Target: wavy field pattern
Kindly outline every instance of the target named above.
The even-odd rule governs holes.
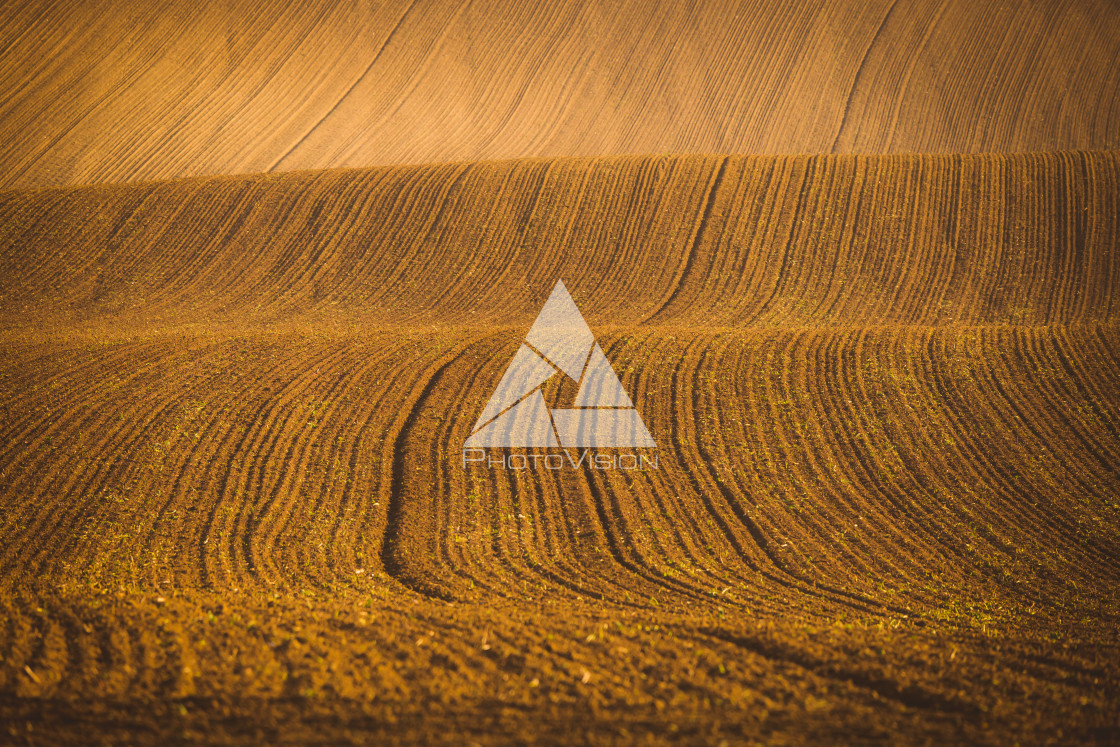
[[[1120,229],[1120,155],[1112,152],[983,156],[662,157],[542,160],[296,173],[282,176],[220,177],[152,184],[1,192],[0,323],[6,326],[99,324],[158,326],[311,320],[321,323],[467,327],[531,325],[557,278],[563,278],[593,325],[807,326],[1005,324],[1042,325],[1117,321],[1120,262],[1114,249]]]
[[[864,2],[757,0],[707,2],[623,0],[528,3],[505,0],[392,0],[384,3],[272,2],[249,0],[112,3],[17,0],[0,8],[0,188],[135,181],[202,175],[514,158],[664,153],[959,153],[1120,148],[1120,7],[1110,0],[979,2],[972,0],[875,0]]]
[[[693,739],[998,741],[1005,738],[1107,741],[1117,728],[1120,597],[1120,277],[1120,155],[1072,151],[1052,154],[611,157],[343,170],[0,192],[0,712],[13,737],[76,738],[66,719],[124,738],[166,739],[209,733],[244,742],[425,734],[449,743],[509,736],[611,741]],[[658,469],[503,470],[462,462],[462,444],[557,278],[563,278],[658,445]]]

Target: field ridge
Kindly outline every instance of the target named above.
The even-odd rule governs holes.
[[[358,734],[421,734],[420,712],[448,726],[445,742],[505,732],[556,742],[556,723],[591,741],[655,740],[673,723],[684,739],[884,740],[901,733],[941,742],[1108,740],[1116,733],[1120,615],[1120,297],[1120,153],[1057,152],[1003,155],[662,156],[523,160],[199,178],[153,183],[0,192],[0,711],[14,737],[79,738],[47,716],[62,713],[109,734],[166,741],[198,729],[247,743],[283,737],[351,741]],[[658,470],[502,470],[462,463],[462,444],[558,277],[563,279],[657,443]],[[120,703],[147,703],[152,717],[123,713]]]

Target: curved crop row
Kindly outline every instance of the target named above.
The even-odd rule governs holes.
[[[642,153],[1014,152],[1120,148],[1120,99],[1116,98],[1119,12],[1113,3],[1088,0],[995,4],[966,0],[858,3],[745,1],[705,2],[622,0],[608,7],[586,0],[566,0],[539,7],[503,0],[462,4],[445,0],[341,5],[323,0],[282,4],[238,0],[211,7],[181,0],[152,5],[92,5],[24,0],[5,4],[0,16],[0,187],[21,187],[138,181],[201,175],[536,157],[596,156]]]
[[[592,325],[845,326],[880,324],[1060,324],[1117,320],[1120,160],[1114,152],[1003,156],[933,156],[675,157],[505,162],[207,179],[144,185],[0,193],[0,323],[10,328],[32,325],[164,326],[218,322],[275,324],[293,320],[335,325],[355,323],[468,326],[530,324],[557,278],[563,278]]]

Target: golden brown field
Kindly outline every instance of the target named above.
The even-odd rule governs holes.
[[[665,153],[871,153],[1040,151],[1120,148],[1120,7],[1111,0],[708,0],[558,0],[546,4],[505,0],[393,0],[382,2],[215,0],[13,0],[0,10],[0,188],[166,179],[185,176],[494,159]]]
[[[1120,733],[1120,133],[1114,5],[879,4],[557,5],[537,14],[527,5],[242,6],[35,4],[5,8],[0,63],[0,348],[0,743],[322,743],[1115,743]],[[463,462],[462,446],[557,280],[563,280],[655,441],[658,469],[500,469]]]

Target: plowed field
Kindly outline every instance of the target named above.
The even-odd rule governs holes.
[[[311,741],[546,742],[774,741],[1111,742],[1120,732],[1120,160],[1115,151],[1042,154],[609,157],[387,167],[0,192],[0,722],[13,742]],[[505,469],[462,461],[462,445],[557,279],[563,279],[657,444],[657,469]]]
[[[600,0],[387,0],[383,2],[228,0],[95,1],[89,0],[12,0],[0,6],[0,188],[138,181],[190,176],[497,159],[665,153],[959,153],[1120,148],[1120,6],[1113,0]]]

